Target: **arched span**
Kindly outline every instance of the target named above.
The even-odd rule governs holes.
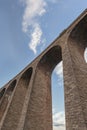
[[[52,128],[52,107],[51,90],[51,75],[52,71],[57,64],[62,60],[61,47],[59,46],[55,46],[53,47],[46,52],[41,58],[37,66],[35,75],[34,80],[34,82],[31,94],[28,108],[25,122],[24,130],[28,130],[26,129],[32,130],[30,129],[34,130],[36,128],[37,130],[41,130],[42,128],[47,130],[51,130]]]
[[[5,92],[5,93],[0,105],[0,120],[1,120],[4,114],[6,109],[9,102],[9,100],[16,85],[16,80],[15,80],[10,83],[12,84],[10,84]],[[4,89],[5,89],[5,88],[4,87]]]
[[[27,91],[28,87],[29,87],[29,83],[32,75],[33,69],[31,66],[30,68],[29,68],[24,72],[20,78],[15,90],[12,100],[11,104],[10,105],[10,109],[9,107],[8,112],[5,118],[3,126],[3,128],[1,129],[5,130],[6,127],[7,129],[8,130],[12,129],[11,130],[17,129],[18,123],[19,123],[22,112],[23,107]],[[11,90],[10,88],[9,90]]]
[[[47,51],[41,59],[38,65],[38,71],[39,75],[41,75],[43,77],[40,85],[41,86],[46,90],[44,92],[42,91],[44,94],[42,94],[44,99],[44,96],[46,101],[46,102],[44,106],[45,106],[45,111],[46,111],[45,115],[45,119],[47,123],[46,128],[44,129],[49,129],[51,130],[53,126],[52,110],[52,73],[57,64],[61,62],[59,61],[62,61],[62,50],[60,46],[58,45],[57,45],[53,47]]]
[[[18,81],[14,80],[8,87],[6,93],[7,95],[11,95],[16,85],[16,82]]]
[[[78,60],[79,63],[84,62],[84,53],[85,49],[87,46],[87,15],[85,15],[83,19],[82,17],[82,21],[81,19],[80,21],[74,28],[71,32],[68,39],[69,48],[72,48],[70,50],[73,54],[71,55],[75,55],[74,61],[75,59]],[[79,55],[77,58],[78,53]],[[80,59],[79,57],[80,55]]]
[[[55,46],[48,50],[44,55],[44,57],[43,55],[38,65],[38,69],[39,68],[43,70],[49,72],[47,71],[52,72],[55,67],[62,59],[61,47],[58,45],[56,46]]]
[[[26,84],[24,85],[26,89],[27,88],[28,88],[29,83],[33,70],[33,68],[31,67],[27,69],[22,75],[20,79],[19,83],[22,82]]]
[[[0,100],[1,100],[5,92],[5,89],[7,88],[3,88],[0,92]]]

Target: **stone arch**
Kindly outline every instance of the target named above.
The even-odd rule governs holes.
[[[49,72],[47,71],[52,72],[56,65],[62,60],[62,55],[61,48],[58,44],[57,46],[55,46],[50,49],[44,54],[39,62],[38,67],[40,70],[46,71]]]
[[[30,67],[24,72],[23,72],[16,87],[14,94],[12,98],[12,103],[11,101],[10,108],[9,107],[8,112],[5,118],[3,126],[3,128],[1,129],[5,130],[6,127],[7,129],[8,130],[12,129],[11,130],[17,129],[18,125],[20,121],[21,116],[23,107],[25,100],[26,95],[29,85],[30,80],[32,75],[33,69],[34,68]],[[9,88],[10,91],[14,90],[10,88]]]
[[[12,81],[5,92],[5,93],[0,105],[0,120],[1,120],[4,114],[6,109],[9,102],[10,96],[11,96],[14,89],[16,85],[16,80],[15,80],[13,81]],[[4,87],[4,89],[5,89],[5,88]]]
[[[71,53],[73,53],[71,54],[75,56],[73,60],[74,64],[76,61],[77,60],[78,60],[78,64],[81,63],[85,62],[84,61],[84,53],[85,49],[87,46],[87,15],[85,15],[80,21],[80,22],[76,24],[76,25],[72,30],[70,34],[68,39],[68,43],[70,50]],[[77,58],[78,53],[79,55]]]
[[[51,124],[48,123],[47,126],[46,130],[47,129],[50,129],[51,130],[53,126],[53,122],[52,124],[51,120],[53,120],[52,117],[52,73],[57,64],[61,62],[62,60],[62,50],[60,46],[59,45],[55,45],[57,46],[54,46],[45,53],[44,56],[43,55],[38,65],[39,72],[41,73],[43,78],[43,82],[45,82],[45,84],[41,83],[44,85],[45,85],[46,92],[45,90],[44,94],[46,94],[43,96],[46,96],[46,102],[49,104],[46,104],[46,110],[47,108],[46,113],[47,111],[46,115],[47,114],[45,119],[47,123],[48,122],[51,122]]]
[[[11,95],[16,85],[16,82],[18,81],[14,80],[8,87],[6,91],[6,92],[7,95]]]
[[[47,51],[46,52],[41,58],[38,64],[37,65],[34,81],[32,90],[31,94],[28,108],[25,122],[24,129],[25,130],[29,129],[30,130],[34,130],[36,127],[36,130],[44,129],[48,129],[51,130],[52,128],[52,107],[51,90],[51,74],[56,65],[62,60],[61,47],[57,45],[52,47],[50,47],[52,48]]]
[[[6,88],[3,88],[0,92],[0,100],[1,100],[5,92]]]
[[[23,86],[27,89],[29,84],[29,80],[30,81],[33,70],[33,68],[31,67],[27,69],[22,75],[19,81],[19,85],[21,81],[22,82],[23,81],[25,85]]]

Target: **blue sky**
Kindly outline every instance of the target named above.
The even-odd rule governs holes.
[[[0,0],[0,52],[0,86],[2,86],[15,76],[18,73],[45,49],[59,34],[60,33],[72,23],[82,11],[86,9],[87,5],[87,0],[81,0],[83,1],[77,0],[47,0],[13,0],[15,1],[9,0]],[[62,63],[60,63],[55,69],[52,75],[52,84],[53,104],[53,112],[54,124],[53,129],[56,130],[65,130],[64,113],[64,105],[63,82],[62,67]]]

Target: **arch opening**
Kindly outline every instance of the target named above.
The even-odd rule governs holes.
[[[5,94],[1,102],[0,107],[0,120],[1,120],[4,114],[6,109],[11,96],[14,89],[16,85],[16,80],[15,80],[10,84],[5,92]]]
[[[46,71],[48,72],[48,71],[51,72],[52,72],[55,67],[62,59],[61,51],[61,47],[59,46],[55,46],[53,47],[45,54],[44,55],[41,59],[38,65],[38,68],[42,68],[40,69]]]
[[[6,93],[7,95],[11,95],[11,94],[13,91],[16,85],[16,81],[17,82],[15,79],[8,87]]]
[[[44,55],[41,59],[38,65],[38,69],[39,75],[41,75],[43,78],[43,83],[42,81],[40,87],[41,85],[44,89],[45,87],[45,92],[43,92],[47,94],[45,94],[46,98],[46,99],[49,104],[47,104],[47,116],[46,121],[48,122],[52,122],[48,120],[52,119],[53,121],[54,117],[54,112],[53,114],[49,114],[52,113],[52,107],[54,110],[53,105],[54,107],[54,103],[55,101],[57,105],[58,105],[57,101],[54,100],[56,100],[54,92],[56,91],[56,94],[57,98],[59,98],[60,97],[60,101],[61,100],[61,96],[57,96],[59,95],[58,94],[57,90],[59,90],[55,87],[60,84],[57,84],[56,78],[58,77],[54,76],[54,78],[55,82],[52,82],[53,78],[52,74],[53,75],[54,75],[53,72],[53,70],[56,71],[54,70],[57,64],[61,62],[61,70],[62,68],[62,54],[61,47],[59,46],[55,46],[53,47],[48,51]],[[63,82],[63,78],[64,77],[60,77],[61,81],[58,82],[61,84],[62,84],[61,89],[59,88],[61,91],[62,99],[62,103],[61,104],[63,112],[61,113],[59,113],[63,115],[62,120],[66,121],[65,120],[64,107],[64,97]],[[54,122],[51,124],[48,123],[48,125],[53,125],[51,126],[55,129],[56,126],[54,126]],[[60,120],[56,120],[57,126],[60,122],[58,121]],[[55,114],[58,114],[58,110],[56,107],[56,111],[57,113]],[[53,87],[54,87],[55,90],[53,90]],[[59,107],[61,110],[60,106]],[[65,124],[60,124],[63,125]],[[61,75],[62,76],[62,72]],[[63,127],[65,127],[64,125]],[[53,94],[52,92],[53,91]],[[58,119],[58,116],[57,118]],[[51,127],[50,128],[51,130]]]
[[[0,100],[1,100],[4,94],[6,89],[4,88],[3,88],[0,93]]]
[[[70,34],[68,41],[69,45],[72,49],[73,54],[74,54],[79,62],[80,62],[81,59],[81,63],[82,62],[86,61],[87,57],[86,59],[85,52],[87,49],[86,50],[87,44],[87,13],[74,28]],[[75,55],[77,55],[76,51],[79,52],[80,59]]]
[[[63,73],[63,63],[62,61],[58,64],[57,64],[52,74],[52,80],[51,78],[52,86],[52,111],[53,115],[52,113],[53,123],[53,130],[57,129],[61,129],[65,130],[65,110],[64,95],[64,88]]]
[[[28,85],[33,71],[33,70],[32,66],[31,68],[27,69],[23,74],[21,77],[19,82],[22,82],[22,80],[25,84],[26,88],[28,88]]]

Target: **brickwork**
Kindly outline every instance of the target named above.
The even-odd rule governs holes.
[[[52,130],[52,106],[51,85],[51,75],[53,70],[58,63],[62,60],[63,60],[64,85],[64,87],[65,107],[66,129],[67,130],[87,130],[87,67],[86,63],[84,59],[84,51],[87,45],[87,10],[85,10],[67,29],[63,31],[57,39],[30,64],[16,76],[3,87],[0,91],[0,130]]]

